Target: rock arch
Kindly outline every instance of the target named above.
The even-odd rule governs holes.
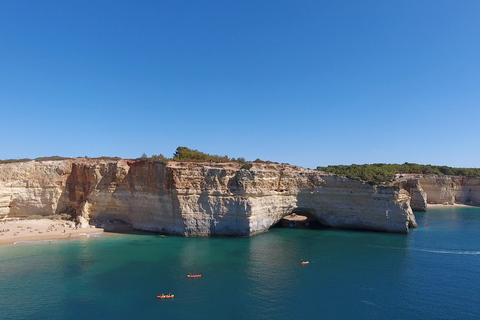
[[[295,207],[282,216],[280,220],[273,226],[278,227],[306,229],[316,229],[325,228],[329,226],[318,217],[315,213],[313,209],[305,207]]]

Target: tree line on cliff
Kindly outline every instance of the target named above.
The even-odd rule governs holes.
[[[245,158],[230,158],[227,156],[212,155],[193,149],[186,147],[178,147],[174,153],[172,158],[168,158],[161,154],[157,155],[153,155],[149,157],[144,153],[140,159],[141,160],[145,160],[158,162],[166,164],[168,161],[201,162],[210,162],[221,163],[230,162],[234,161],[242,163],[246,163]]]
[[[447,175],[470,176],[480,177],[480,168],[456,168],[445,166],[423,165],[405,162],[404,164],[385,164],[381,163],[357,165],[358,164],[346,165],[332,165],[325,167],[317,166],[317,170],[326,172],[346,177],[351,179],[367,181],[372,184],[388,184],[394,180],[396,174],[435,174],[440,176]],[[145,161],[149,161],[166,164],[170,161],[189,162],[212,162],[216,163],[235,162],[242,164],[242,168],[249,170],[253,163],[273,163],[278,164],[277,162],[265,161],[258,159],[251,161],[246,161],[244,157],[234,158],[230,158],[227,156],[212,155],[193,149],[179,146],[176,150],[172,157],[168,158],[161,154],[149,157],[145,154],[136,160]],[[56,156],[50,157],[42,157],[34,159],[35,161],[64,160],[68,158]],[[32,161],[32,159],[11,159],[7,160],[0,160],[0,164],[5,163]],[[101,157],[96,159],[118,160],[121,158],[115,157]]]
[[[183,147],[179,146],[171,158],[165,157],[163,154],[153,155],[149,157],[144,153],[141,157],[136,159],[140,161],[149,161],[166,164],[170,161],[187,162],[212,162],[216,163],[237,162],[243,165],[242,168],[249,169],[252,167],[251,163],[276,163],[278,162],[265,161],[258,159],[251,161],[246,161],[244,157],[232,158],[225,156],[213,155],[202,152],[195,149],[191,149],[187,147]],[[33,159],[28,158],[0,160],[0,164],[34,161],[51,161],[71,159],[71,158],[56,156],[51,156],[49,157],[41,157]],[[106,157],[106,156],[95,158],[84,157],[88,159],[120,160],[122,158],[116,157]]]
[[[351,179],[367,181],[373,184],[379,184],[392,182],[395,178],[395,174],[435,174],[439,176],[447,175],[470,176],[480,176],[480,168],[456,168],[445,166],[424,165],[406,162],[403,164],[385,164],[381,163],[357,165],[358,164],[346,165],[332,165],[325,167],[317,166],[317,170],[326,172],[346,177]]]
[[[141,160],[159,162],[165,164],[169,161],[188,162],[211,162],[216,163],[237,162],[242,164],[242,168],[248,170],[252,167],[252,163],[276,163],[278,162],[265,161],[258,159],[251,161],[246,161],[244,157],[233,158],[229,158],[226,154],[225,156],[213,155],[202,152],[195,149],[191,149],[187,147],[183,147],[179,146],[176,150],[172,158],[167,158],[161,154],[157,155],[153,155],[149,157],[144,153],[140,159]]]

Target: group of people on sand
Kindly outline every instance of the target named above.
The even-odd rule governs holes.
[[[16,236],[22,234],[19,232],[24,231],[26,230],[24,229],[30,229],[29,233],[37,232],[40,234],[44,233],[38,229],[34,229],[34,230],[29,226],[25,228],[22,226],[17,226],[18,230],[19,228],[20,230],[14,232],[12,236]],[[46,228],[45,232],[52,232],[57,231],[57,227],[59,227],[60,225],[57,226],[53,224],[51,224]],[[76,226],[61,224],[62,225],[60,226],[64,228],[62,233],[66,234],[66,230],[65,228],[75,229],[76,231],[77,227]],[[9,228],[5,228],[0,230],[0,236],[4,236],[7,233],[11,231]]]
[[[0,219],[0,246],[13,244],[20,241],[34,241],[60,239],[67,239],[86,236],[90,233],[98,233],[103,232],[103,229],[91,226],[88,229],[82,228],[73,221],[45,219],[13,219]]]

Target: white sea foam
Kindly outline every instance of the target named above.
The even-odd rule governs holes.
[[[46,239],[44,240],[40,240],[22,241],[18,241],[14,242],[14,245],[23,244],[32,244],[49,243],[55,243],[58,241],[53,239],[49,240],[50,239]]]
[[[387,246],[369,246],[372,247],[400,250],[415,251],[444,254],[466,255],[480,255],[480,251],[472,250],[457,250],[437,249],[431,249],[411,248],[393,247]]]
[[[408,250],[417,251],[434,253],[447,254],[466,255],[480,255],[480,251],[460,250],[445,250],[427,249],[410,249]]]
[[[92,233],[85,235],[88,237],[92,237],[96,238],[100,237],[103,233],[104,232],[99,232],[97,233]]]
[[[376,306],[378,306],[374,303],[366,300],[362,300],[361,302],[367,305]]]

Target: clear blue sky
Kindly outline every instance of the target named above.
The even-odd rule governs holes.
[[[44,156],[116,156],[131,158],[155,154],[172,155],[179,145],[213,154],[283,162],[311,168],[331,164],[396,163],[411,162],[459,167],[480,167],[480,1],[386,1],[224,1],[36,1],[1,0],[0,5],[0,159],[33,158]]]

